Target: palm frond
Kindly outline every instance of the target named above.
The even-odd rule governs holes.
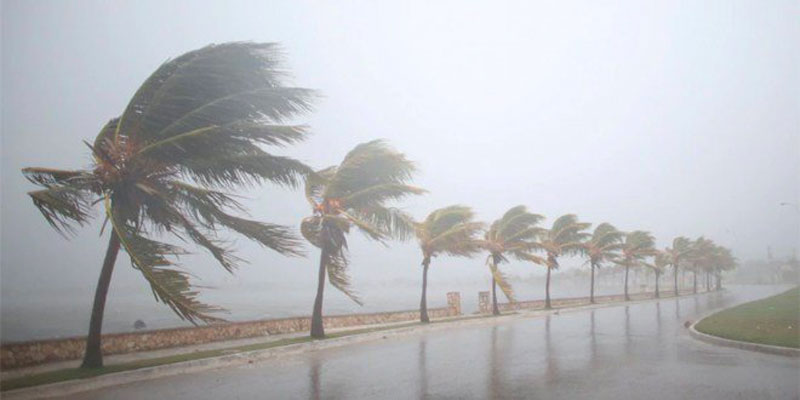
[[[70,185],[52,185],[49,188],[40,190],[32,191],[28,193],[34,204],[39,210],[49,224],[59,233],[63,236],[67,237],[75,232],[75,224],[82,226],[91,219],[91,209],[92,203],[90,199],[90,194],[80,188],[76,188]]]
[[[496,283],[509,301],[510,302],[515,302],[515,298],[512,286],[511,286],[506,277],[499,269],[496,263],[490,261],[489,264],[490,270],[494,279]]]
[[[379,206],[387,201],[394,200],[399,200],[410,195],[418,195],[426,193],[426,190],[410,185],[398,183],[385,183],[364,188],[341,199],[343,206],[347,208],[354,208]]]
[[[349,210],[349,214],[381,232],[387,237],[398,240],[406,240],[412,238],[415,232],[415,224],[413,219],[410,215],[399,209],[391,207],[384,207],[374,206],[372,207],[366,207],[358,209]]]
[[[291,158],[271,155],[252,145],[246,153],[229,154],[224,152],[216,153],[212,152],[203,156],[199,154],[191,154],[191,158],[181,159],[178,167],[185,175],[205,186],[230,189],[243,186],[254,186],[266,182],[270,182],[290,187],[296,187],[301,177],[312,171],[304,164]]]
[[[396,151],[383,140],[376,140],[358,145],[349,152],[327,184],[324,190],[323,197],[330,199],[342,199],[352,194],[377,185],[386,184],[403,184],[409,181],[416,170],[414,163],[407,159],[403,154]]]
[[[121,245],[128,254],[135,269],[139,270],[148,282],[157,301],[165,303],[181,318],[195,324],[199,321],[208,322],[223,321],[221,319],[208,314],[223,311],[221,308],[204,304],[197,299],[198,292],[192,290],[187,273],[175,268],[175,264],[166,257],[186,254],[184,250],[168,244],[154,241],[139,235],[136,229],[115,215],[107,201],[107,213],[112,224],[113,232],[119,237]]]
[[[220,223],[226,227],[272,250],[284,255],[295,256],[302,256],[305,254],[302,247],[302,243],[296,235],[286,226],[261,222],[238,217],[226,214],[217,216]]]
[[[116,135],[135,137],[141,142],[149,144],[170,137],[211,125],[221,126],[237,121],[258,121],[266,119],[278,122],[310,109],[310,102],[314,95],[310,90],[283,86],[284,74],[280,69],[280,55],[276,44],[270,43],[257,43],[235,42],[208,46],[185,54],[164,64],[152,74],[139,89],[125,110],[116,129]]]

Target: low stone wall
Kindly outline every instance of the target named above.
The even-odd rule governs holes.
[[[520,301],[512,303],[499,303],[498,307],[501,312],[506,311],[540,309],[544,309],[545,303],[545,299],[540,300]],[[551,307],[556,308],[571,307],[590,304],[588,295],[587,297],[561,298],[551,298]],[[479,292],[479,308],[478,312],[482,314],[488,314],[492,312],[491,296],[489,291]],[[612,295],[594,296],[595,303],[604,303],[621,302],[625,300],[622,294]],[[639,300],[651,299],[655,297],[653,292],[645,292],[641,293],[631,293],[629,296],[632,301]],[[674,297],[674,291],[661,291],[660,297],[665,298]],[[692,294],[693,290],[683,290],[679,293],[682,295]],[[698,289],[698,294],[706,291]]]
[[[102,349],[104,354],[121,354],[221,341],[304,331],[310,330],[310,317],[275,319],[217,324],[204,326],[166,329],[102,335]],[[71,338],[10,343],[0,345],[0,369],[10,369],[52,362],[80,359],[85,351],[85,336]],[[392,312],[325,316],[323,319],[325,328],[335,328],[392,323],[419,320],[419,310]],[[451,291],[447,296],[448,307],[428,308],[429,318],[441,318],[461,315],[460,293]]]

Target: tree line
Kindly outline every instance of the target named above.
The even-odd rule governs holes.
[[[303,186],[311,214],[300,222],[300,234],[320,251],[317,291],[312,314],[311,337],[324,337],[322,313],[326,279],[355,302],[362,303],[351,288],[348,272],[347,235],[355,229],[375,241],[418,239],[422,255],[421,322],[429,322],[426,292],[429,266],[436,256],[485,257],[492,279],[492,311],[498,315],[497,286],[510,301],[514,301],[513,288],[499,267],[513,259],[547,267],[546,308],[550,308],[550,276],[561,256],[586,256],[592,272],[590,299],[594,303],[594,270],[611,262],[625,267],[625,297],[628,301],[628,269],[642,266],[654,270],[657,277],[673,267],[676,281],[679,268],[691,270],[695,276],[705,274],[708,288],[713,276],[720,287],[722,271],[733,268],[736,262],[730,251],[702,237],[693,241],[680,236],[665,250],[656,250],[654,237],[646,231],[623,232],[604,222],[589,233],[591,225],[570,214],[557,218],[550,227],[542,227],[543,216],[529,212],[525,206],[515,206],[489,225],[475,220],[475,213],[468,206],[454,205],[435,210],[419,222],[390,203],[427,192],[411,184],[416,168],[414,163],[380,139],[357,145],[338,165],[316,170],[297,160],[273,151],[308,139],[309,127],[290,123],[291,119],[310,111],[317,94],[312,90],[287,85],[279,48],[273,43],[234,42],[207,46],[163,63],[139,88],[121,114],[107,122],[92,142],[84,141],[94,160],[88,169],[24,168],[23,175],[40,189],[27,193],[49,224],[67,238],[92,219],[94,206],[102,204],[104,217],[101,233],[108,229],[108,243],[94,297],[83,368],[102,367],[101,332],[106,298],[118,252],[123,250],[148,283],[157,301],[167,304],[180,318],[195,324],[223,321],[212,314],[222,309],[199,301],[188,272],[176,263],[176,256],[188,253],[181,247],[153,238],[167,233],[203,248],[231,274],[242,261],[219,233],[228,229],[285,256],[305,256],[302,239],[289,227],[242,217],[246,210],[237,200],[236,192],[270,182],[289,189]]]

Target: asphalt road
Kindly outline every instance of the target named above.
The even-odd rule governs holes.
[[[756,353],[702,343],[688,336],[684,323],[710,311],[780,292],[781,288],[753,287],[685,298],[563,313],[546,317],[522,318],[449,330],[421,331],[404,336],[283,357],[252,365],[159,379],[88,392],[68,398],[75,399],[361,399],[385,398],[408,399],[458,398],[615,399],[798,399],[800,391],[800,359]]]

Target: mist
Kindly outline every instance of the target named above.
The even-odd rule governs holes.
[[[430,192],[402,203],[402,208],[420,219],[433,209],[452,204],[473,206],[480,220],[491,222],[513,206],[524,203],[533,212],[547,216],[545,227],[561,214],[574,213],[589,223],[609,222],[626,231],[640,229],[652,232],[663,249],[677,236],[712,238],[742,259],[764,258],[769,246],[778,258],[790,255],[800,241],[800,30],[798,2],[566,2],[401,2],[50,2],[2,1],[2,191],[0,277],[2,336],[18,340],[32,337],[80,334],[86,325],[106,240],[98,237],[102,214],[68,241],[52,230],[25,193],[35,188],[19,172],[24,167],[81,168],[92,163],[83,140],[91,140],[109,119],[118,116],[143,80],[165,60],[208,44],[239,40],[280,43],[293,84],[320,91],[315,109],[295,122],[309,124],[314,135],[304,143],[280,151],[319,169],[337,163],[358,143],[382,137],[417,163],[420,173],[413,182]],[[317,249],[307,245],[307,258],[286,258],[241,239],[236,242],[237,255],[250,262],[231,276],[200,249],[180,260],[197,278],[207,300],[231,309],[231,319],[310,313],[316,282]],[[351,234],[350,250],[353,285],[366,301],[362,309],[334,290],[327,291],[334,311],[414,308],[418,304],[421,254],[414,241],[383,246]],[[164,326],[185,324],[153,300],[146,282],[121,255],[110,287],[107,323],[122,329],[135,319],[164,320]],[[446,291],[461,291],[464,298],[476,298],[478,290],[487,290],[490,277],[483,255],[472,259],[440,258],[430,270],[430,302],[441,305]],[[253,218],[297,227],[310,210],[301,189],[287,190],[268,185],[242,194]],[[514,261],[503,270],[520,277],[543,275],[545,267]],[[79,332],[47,330],[54,318],[72,319]],[[520,298],[541,298],[539,288],[522,286]],[[564,260],[564,272],[585,267],[582,259]],[[235,309],[250,300],[249,310]]]

